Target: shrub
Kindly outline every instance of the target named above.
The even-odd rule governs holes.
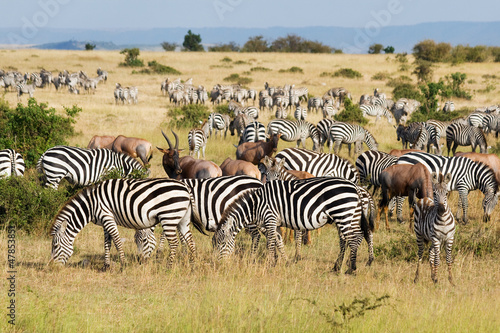
[[[255,72],[266,72],[271,71],[271,69],[264,67],[259,66],[257,67],[252,67],[250,70],[250,71]]]
[[[233,116],[233,112],[229,111],[228,105],[226,104],[220,104],[215,107],[213,112],[214,112],[222,114],[227,114],[231,116]]]
[[[171,118],[169,125],[176,128],[193,128],[198,127],[201,121],[208,118],[210,113],[208,107],[204,105],[198,104],[191,104],[180,107],[182,108],[173,108],[168,111],[168,117]]]
[[[391,78],[390,74],[387,72],[379,72],[375,74],[371,77],[371,80],[379,80],[381,81],[386,80]]]
[[[468,100],[472,99],[472,95],[467,91],[463,89],[463,86],[467,77],[465,73],[456,72],[449,75],[445,76],[445,80],[443,84],[441,95],[446,98],[453,97],[463,98]],[[442,79],[439,81],[443,81]]]
[[[392,94],[393,98],[395,101],[401,98],[407,98],[414,99],[420,101],[422,101],[422,96],[419,90],[413,84],[407,83],[401,83],[394,87]]]
[[[178,45],[176,43],[162,42],[161,44],[162,48],[166,51],[175,51],[175,50]]]
[[[38,104],[34,98],[29,98],[27,106],[18,103],[16,109],[10,109],[5,101],[0,101],[0,125],[2,125],[0,133],[0,149],[11,148],[22,154],[28,168],[34,166],[41,154],[51,147],[58,145],[63,145],[67,144],[66,139],[75,134],[74,129],[75,117],[82,110],[75,105],[71,108],[65,108],[66,117],[57,115],[55,108],[48,108],[47,104],[42,103]]]
[[[341,68],[333,73],[333,77],[342,77],[354,79],[355,78],[362,78],[363,76],[361,73],[350,68]]]
[[[432,62],[441,62],[446,61],[450,58],[452,48],[449,43],[441,43],[437,44],[432,40],[428,39],[418,43],[413,48],[413,54],[417,60],[420,60]]]
[[[227,44],[218,44],[214,46],[209,47],[208,50],[210,52],[239,52],[240,50],[240,48],[235,42],[231,42]]]
[[[94,50],[96,46],[95,44],[87,43],[85,45],[85,50],[90,51]]]
[[[432,80],[433,68],[432,62],[424,60],[417,60],[415,63],[416,67],[412,74],[416,75],[419,82],[428,82]]]
[[[396,87],[403,84],[410,84],[412,83],[412,79],[410,77],[403,75],[396,78],[390,78],[386,84],[390,87]]]
[[[190,29],[188,32],[184,37],[184,40],[183,45],[184,49],[188,51],[204,51],[204,49],[201,43],[202,40],[199,34],[193,34]]]
[[[221,59],[220,62],[224,62],[227,63],[232,62],[232,59],[228,57],[225,57]]]
[[[353,103],[349,98],[346,98],[344,102],[344,110],[334,116],[335,120],[345,122],[353,123],[357,123],[361,125],[364,125],[368,123],[368,121],[363,115],[361,110],[358,105]]]
[[[383,49],[383,45],[378,43],[377,43],[369,46],[368,53],[371,54],[380,54]]]
[[[138,57],[140,53],[140,52],[139,48],[132,48],[130,49],[126,48],[121,51],[120,54],[125,54],[125,60],[124,62],[119,64],[120,66],[133,67],[144,67],[144,62],[140,59]]]
[[[298,73],[303,74],[303,69],[299,67],[295,66],[292,67],[288,69],[280,69],[279,72],[282,73]]]
[[[254,81],[250,78],[246,77],[240,77],[239,74],[234,73],[229,76],[224,78],[223,80],[229,82],[237,83],[241,85],[246,85]]]

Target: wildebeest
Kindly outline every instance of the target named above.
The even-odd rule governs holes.
[[[119,153],[124,153],[134,158],[138,158],[142,161],[143,165],[147,165],[152,158],[153,154],[152,144],[148,141],[144,139],[133,137],[126,137],[122,135],[118,135],[112,144],[112,150]]]
[[[248,175],[256,178],[260,180],[261,178],[261,173],[256,165],[246,161],[242,160],[233,160],[229,157],[224,160],[220,166],[223,176],[240,175]]]
[[[386,219],[386,229],[390,230],[388,222],[388,205],[391,198],[395,196],[409,196],[410,215],[413,215],[414,196],[421,198],[426,197],[433,198],[431,174],[423,164],[418,163],[413,165],[398,164],[390,166],[380,173],[380,180],[382,191],[382,198],[379,204],[377,219],[377,226],[379,224],[381,211],[384,210]],[[398,222],[402,223],[402,217],[398,210]],[[412,220],[413,216],[411,216],[410,223],[410,231],[412,228]]]
[[[106,148],[111,150],[113,143],[116,137],[114,136],[110,136],[106,135],[102,136],[94,135],[87,146],[87,148],[92,149],[102,148]]]
[[[280,133],[277,134],[271,134],[269,141],[247,142],[241,144],[237,146],[236,157],[239,160],[244,160],[252,163],[257,165],[265,155],[271,157],[277,150],[279,139],[281,135]]]

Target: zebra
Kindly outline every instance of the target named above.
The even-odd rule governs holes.
[[[338,111],[338,110],[335,106],[328,104],[324,104],[322,108],[323,118],[326,119],[333,119],[334,115],[336,115]]]
[[[248,107],[237,108],[235,109],[234,114],[236,116],[241,113],[245,114],[250,118],[256,120],[259,116],[259,109],[253,106],[246,106]]]
[[[231,136],[234,136],[236,130],[237,133],[240,138],[246,126],[251,123],[251,119],[245,114],[241,113],[233,119],[230,123],[229,128]]]
[[[189,130],[188,137],[189,155],[193,157],[196,152],[199,160],[200,148],[202,151],[202,156],[205,160],[205,152],[207,140],[209,133],[208,124],[206,121],[202,126],[202,128],[197,128]]]
[[[459,123],[454,123],[449,125],[446,131],[446,141],[448,153],[448,157],[450,154],[450,149],[453,143],[452,151],[454,155],[458,146],[465,146],[472,145],[472,150],[474,153],[478,145],[480,149],[480,153],[487,154],[487,144],[485,135],[481,129],[473,126],[458,124]]]
[[[360,178],[360,183],[363,184],[369,183],[368,187],[369,189],[372,185],[374,186],[373,190],[372,195],[375,195],[376,190],[380,188],[381,185],[379,177],[381,172],[386,168],[393,165],[397,162],[398,158],[389,154],[379,151],[369,150],[359,155],[355,163],[356,167],[359,172]]]
[[[445,112],[451,112],[455,111],[455,106],[453,101],[446,101],[444,104],[442,111]]]
[[[482,128],[484,123],[483,119],[489,115],[485,112],[479,112],[475,111],[477,112],[473,112],[466,117],[466,122],[467,120],[468,125],[480,128]]]
[[[111,239],[117,247],[122,265],[126,263],[122,243],[117,226],[121,226],[138,230],[152,227],[158,223],[162,224],[163,232],[169,244],[170,250],[167,267],[171,267],[176,254],[178,245],[177,232],[188,245],[190,252],[190,261],[193,261],[196,249],[189,225],[192,219],[194,227],[204,234],[201,222],[193,209],[193,199],[189,191],[188,186],[181,182],[170,179],[110,179],[99,184],[85,188],[68,201],[56,216],[50,233],[53,237],[50,263],[65,264],[73,252],[73,245],[75,237],[90,221],[103,227],[105,235],[105,258],[104,269],[110,266],[110,253]]]
[[[380,118],[382,116],[386,117],[389,123],[392,123],[394,118],[390,111],[384,107],[379,105],[367,105],[365,104],[360,106],[360,108],[363,114],[363,118],[367,116],[365,115],[376,116],[375,122],[377,122]]]
[[[403,149],[408,149],[408,143],[412,144],[414,148],[419,149],[423,149],[424,145],[428,142],[428,133],[422,123],[416,122],[417,123],[412,123],[406,127],[402,125],[398,125],[396,133],[397,133],[397,140],[400,141],[401,139]]]
[[[307,116],[307,109],[303,107],[297,106],[295,111],[294,114],[294,118],[297,120],[306,120]]]
[[[279,106],[276,110],[275,117],[278,119],[286,119],[288,115],[287,109]]]
[[[224,130],[224,138],[226,138],[228,129],[231,121],[229,115],[212,112],[209,116],[208,120],[210,135],[212,134],[212,130],[215,130],[215,134],[214,137],[216,137],[218,132],[219,130],[220,132],[220,136],[222,139],[222,133]]]
[[[277,119],[272,121],[268,124],[267,131],[268,135],[281,133],[281,139],[288,142],[295,141],[297,142],[297,148],[300,142],[305,149],[305,141],[307,137],[311,137],[313,144],[313,150],[318,152],[320,148],[319,143],[319,133],[315,125],[303,120],[295,120]]]
[[[238,144],[241,144],[245,142],[252,142],[263,141],[267,139],[266,130],[266,126],[261,123],[256,121],[247,125],[241,135],[240,140]]]
[[[353,164],[347,160],[336,155],[321,153],[299,148],[286,148],[278,153],[275,158],[278,161],[285,159],[284,167],[288,170],[299,170],[308,172],[317,177],[339,177],[350,181],[358,185],[360,177],[359,173]]]
[[[313,97],[309,99],[307,108],[310,113],[313,108],[317,111],[315,112],[318,113],[318,111],[323,105],[323,99],[319,97]]]
[[[316,126],[318,130],[319,134],[319,137],[320,151],[323,152],[324,145],[328,140],[329,142],[329,130],[330,128],[336,121],[332,119],[321,119]]]
[[[42,174],[44,185],[57,189],[61,180],[65,177],[71,184],[83,186],[92,184],[100,180],[109,171],[115,169],[119,170],[121,175],[125,177],[135,170],[146,172],[141,163],[129,156],[121,153],[117,153],[105,148],[99,149],[90,149],[66,146],[55,146],[44,152],[37,162],[36,168],[39,173]]]
[[[276,226],[281,225],[296,230],[313,230],[321,227],[327,223],[336,224],[339,233],[340,251],[333,270],[339,271],[342,265],[346,244],[351,248],[350,264],[346,273],[351,274],[356,271],[356,264],[357,250],[363,238],[368,239],[369,231],[373,231],[373,224],[369,225],[362,211],[362,205],[356,185],[349,181],[339,178],[312,178],[307,180],[289,181],[277,180],[265,183],[262,188],[247,192],[239,197],[233,204],[228,207],[221,218],[221,222],[214,236],[214,242],[217,246],[219,259],[225,258],[234,251],[235,236],[243,227],[253,224],[265,227],[267,235],[268,258],[273,262],[276,258],[275,254],[276,240]]]
[[[499,196],[498,185],[493,170],[488,166],[460,156],[450,157],[439,156],[421,152],[412,152],[401,156],[398,160],[397,164],[412,164],[421,163],[425,165],[430,172],[440,172],[443,174],[451,173],[451,180],[448,184],[448,190],[459,192],[457,219],[461,219],[465,225],[468,221],[468,217],[467,213],[468,207],[468,203],[467,196],[470,191],[478,189],[485,195],[482,204],[484,213],[483,220],[488,221],[496,205]]]
[[[267,95],[263,96],[262,95],[259,99],[259,109],[261,110],[267,108],[268,110],[272,110],[273,108],[273,100],[271,96]]]
[[[103,81],[106,82],[107,82],[108,74],[109,73],[105,70],[103,70],[99,67],[97,70],[97,75],[101,77],[102,77]]]
[[[28,94],[30,98],[33,98],[35,90],[36,84],[34,83],[29,84],[23,83],[18,83],[17,85],[16,83],[17,97],[18,101],[20,101],[23,94]]]
[[[201,102],[199,103],[204,105],[208,100],[208,94],[205,88],[201,85],[197,87],[199,88],[197,90],[198,98],[199,101]]]
[[[21,154],[17,153],[14,149],[4,149],[0,151],[0,179],[13,176],[23,176],[25,171],[26,166]]]
[[[430,119],[426,121],[426,124],[429,126],[433,126],[435,129],[437,138],[446,138],[446,130],[450,122],[446,122],[432,119]]]
[[[416,283],[419,277],[419,268],[422,261],[422,257],[424,249],[424,243],[431,242],[429,253],[429,258],[431,266],[431,279],[437,284],[437,268],[440,262],[440,249],[442,244],[445,243],[446,258],[449,276],[449,282],[454,286],[452,275],[452,249],[456,227],[455,219],[448,204],[447,200],[448,190],[447,185],[451,178],[450,174],[443,175],[434,173],[432,175],[434,199],[426,197],[416,202],[414,213],[414,229],[416,236],[418,248],[418,257],[417,268],[414,281]]]
[[[306,101],[308,101],[308,96],[309,92],[307,87],[295,87],[295,85],[292,85],[290,89],[290,93],[292,96],[292,91],[299,99],[303,99]]]
[[[184,179],[180,180],[187,185],[193,198],[193,208],[202,223],[204,230],[211,232],[215,232],[225,209],[242,193],[255,189],[261,188],[264,184],[253,177],[243,175],[241,176],[224,176],[215,178],[195,179]],[[139,251],[140,257],[145,259],[149,258],[156,245],[156,239],[154,235],[154,228],[137,230],[135,240]],[[162,235],[159,246],[159,251],[163,250],[164,236]]]
[[[382,99],[386,99],[386,94],[384,93],[379,92],[378,88],[375,88],[374,93],[374,97],[376,97]]]
[[[336,122],[330,127],[329,134],[329,152],[331,153],[333,142],[334,144],[334,153],[338,154],[342,143],[348,143],[349,155],[351,155],[351,144],[355,142],[356,146],[355,153],[357,154],[359,152],[361,143],[364,141],[370,150],[378,150],[378,144],[373,136],[370,132],[359,125],[346,123],[342,122]]]
[[[132,102],[133,104],[137,104],[138,98],[138,88],[134,86],[130,86],[132,87],[127,87],[128,89],[130,100],[128,100],[129,104]]]
[[[352,99],[351,93],[348,90],[343,87],[336,87],[338,88],[333,88],[327,91],[326,95],[327,94],[335,98],[339,98],[339,99],[340,104],[343,104],[345,99],[345,98],[349,98],[351,101]]]

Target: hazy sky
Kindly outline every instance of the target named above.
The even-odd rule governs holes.
[[[97,0],[0,0],[0,10],[3,14],[0,24],[3,28],[11,27],[20,28],[30,23],[38,27],[108,29],[182,27],[190,28],[203,27],[269,27],[276,26],[293,27],[316,26],[365,27],[376,20],[381,26],[400,25],[411,25],[426,22],[449,21],[499,21],[500,0],[477,0],[472,2],[463,0],[446,1],[432,0],[346,0],[342,1],[322,0],[293,1],[253,0]]]

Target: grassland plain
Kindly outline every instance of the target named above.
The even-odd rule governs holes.
[[[453,269],[456,287],[449,285],[445,266],[440,267],[438,285],[431,283],[429,266],[424,264],[420,282],[413,284],[416,265],[416,242],[406,226],[392,222],[393,233],[381,228],[374,236],[376,259],[371,267],[363,266],[367,259],[366,244],[360,246],[357,276],[339,275],[329,272],[338,253],[338,236],[335,228],[326,227],[303,252],[304,259],[296,263],[280,262],[274,267],[268,267],[263,261],[265,249],[262,245],[256,261],[249,257],[249,237],[244,233],[238,236],[236,256],[226,262],[218,262],[213,256],[210,239],[195,232],[199,258],[193,266],[188,263],[184,248],[171,271],[166,271],[164,260],[160,258],[143,265],[137,263],[132,230],[120,229],[129,263],[121,270],[114,250],[112,271],[100,272],[103,261],[103,234],[101,228],[91,225],[84,229],[75,241],[75,251],[67,266],[61,269],[47,269],[51,240],[46,234],[26,235],[19,231],[16,235],[16,326],[8,325],[6,315],[0,323],[0,331],[55,331],[59,332],[144,331],[270,332],[335,331],[443,332],[450,331],[498,332],[500,328],[500,270],[498,250],[500,234],[498,206],[489,224],[481,222],[483,195],[476,190],[469,195],[471,223],[458,226]],[[95,94],[73,95],[53,88],[37,89],[35,97],[62,112],[62,106],[78,105],[83,108],[76,124],[77,135],[69,140],[72,145],[85,146],[94,134],[138,136],[149,140],[156,146],[167,146],[159,129],[169,130],[167,112],[171,106],[160,91],[160,83],[166,76],[131,74],[132,69],[118,66],[124,57],[117,52],[78,51],[1,50],[1,68],[30,72],[44,68],[53,72],[82,70],[93,76],[98,66],[110,72],[108,82],[98,86]],[[266,81],[273,85],[289,83],[308,87],[311,95],[320,96],[330,87],[343,86],[351,91],[356,102],[362,93],[372,93],[376,87],[390,95],[391,88],[383,81],[375,81],[370,78],[381,71],[395,77],[411,73],[399,71],[393,55],[338,55],[142,52],[140,56],[146,62],[154,60],[179,70],[183,81],[192,76],[194,85],[202,84],[208,89],[234,73],[253,79],[248,86],[260,90]],[[494,63],[457,65],[441,64],[435,66],[434,80],[454,72],[467,73],[466,89],[476,93],[471,101],[455,100],[456,107],[498,104],[497,90],[483,91],[487,85],[497,85],[500,78],[500,64]],[[206,158],[220,164],[227,156],[234,156],[236,137],[209,139]],[[367,126],[377,139],[383,151],[399,147],[394,128],[383,119],[376,124],[372,120]],[[113,91],[115,82],[139,87],[138,105],[114,105]],[[352,68],[364,75],[361,79],[321,77],[322,72],[332,72],[341,68]],[[0,231],[0,262],[7,273],[7,232]],[[152,161],[152,177],[164,177],[160,155],[156,154]],[[187,148],[187,130],[179,129],[180,147]],[[15,93],[8,92],[3,96],[13,106],[17,101]],[[294,66],[302,67],[303,73],[278,73]],[[457,205],[457,193],[451,193],[450,203],[455,213]],[[309,118],[314,124],[322,118],[313,113]],[[250,71],[254,67],[266,67],[272,71]],[[296,145],[280,141],[279,149]],[[9,300],[6,290],[1,297],[5,306]],[[272,115],[264,113],[261,121],[267,123]],[[285,247],[290,258],[293,253],[293,245]],[[233,61],[220,61],[227,56]],[[489,136],[491,146],[495,137]],[[347,158],[345,147],[341,154]]]

